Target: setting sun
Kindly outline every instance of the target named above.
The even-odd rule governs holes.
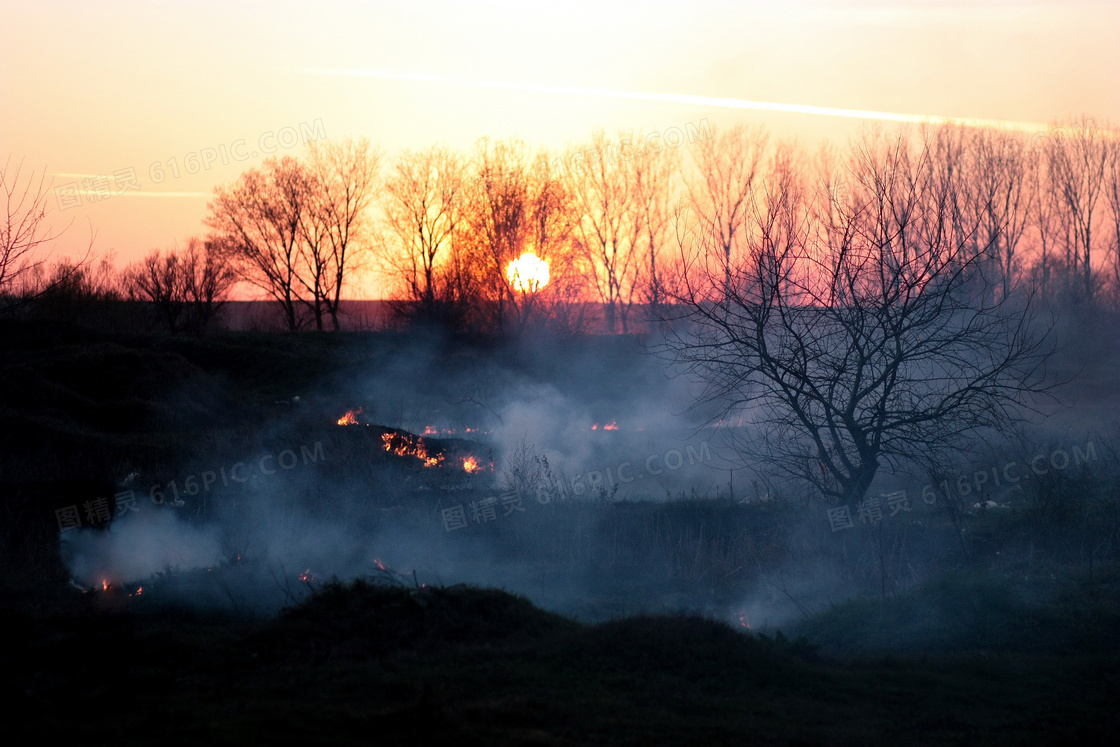
[[[549,264],[530,252],[526,252],[507,266],[506,276],[511,286],[516,290],[523,293],[534,293],[545,287],[549,281]]]

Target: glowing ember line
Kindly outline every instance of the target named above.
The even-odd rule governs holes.
[[[425,467],[434,467],[440,464],[444,459],[444,454],[430,454],[423,442],[422,438],[414,438],[391,433],[384,433],[382,439],[385,451],[401,456],[411,456],[423,461]]]

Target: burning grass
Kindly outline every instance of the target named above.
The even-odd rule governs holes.
[[[386,433],[381,436],[385,451],[404,457],[413,457],[421,461],[424,466],[429,468],[437,466],[443,462],[445,457],[443,453],[436,453],[430,452],[421,437],[398,433]]]
[[[421,436],[395,431],[387,431],[381,435],[382,446],[384,451],[400,457],[415,458],[425,468],[435,468],[447,464],[454,464],[464,472],[473,475],[486,470],[493,471],[493,460],[485,465],[480,458],[472,454],[456,456],[444,448],[434,447]]]
[[[360,424],[357,418],[357,416],[361,414],[362,408],[348,410],[342,417],[337,420],[337,425],[343,426]]]

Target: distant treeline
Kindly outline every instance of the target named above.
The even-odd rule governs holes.
[[[304,157],[270,158],[214,192],[205,222],[207,233],[177,248],[155,251],[118,272],[109,261],[48,261],[53,236],[43,224],[47,191],[6,163],[0,181],[13,207],[0,238],[0,296],[6,309],[34,306],[36,316],[74,314],[93,319],[78,307],[118,300],[146,301],[153,322],[172,332],[197,334],[216,326],[219,310],[237,283],[256,288],[272,305],[282,329],[368,328],[373,317],[343,313],[344,297],[368,288],[392,302],[376,323],[426,322],[464,330],[503,333],[537,325],[565,331],[635,331],[673,302],[689,296],[697,275],[722,263],[729,278],[762,255],[780,218],[808,255],[829,252],[846,240],[893,253],[903,243],[942,242],[949,236],[959,252],[981,259],[983,298],[1005,298],[1021,291],[1054,307],[1120,307],[1120,129],[1081,118],[1033,135],[952,125],[867,133],[842,150],[828,145],[815,152],[776,140],[759,128],[694,129],[669,145],[623,131],[612,137],[601,131],[564,153],[531,150],[521,141],[482,139],[465,154],[439,145],[389,158],[363,138],[309,142]],[[520,292],[507,275],[508,264],[528,251],[549,262],[550,282],[536,293]]]

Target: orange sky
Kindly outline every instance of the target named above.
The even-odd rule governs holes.
[[[863,120],[826,112],[800,113],[729,107],[711,99],[908,114],[1045,123],[1079,114],[1120,122],[1120,2],[933,1],[873,2],[866,0],[764,2],[566,2],[553,5],[511,2],[294,3],[174,2],[2,2],[0,35],[0,160],[8,156],[78,192],[51,196],[52,224],[72,224],[57,248],[59,255],[87,245],[92,227],[97,251],[115,250],[119,264],[201,232],[208,194],[269,154],[302,152],[282,145],[301,131],[367,137],[388,152],[440,142],[467,149],[478,136],[518,136],[536,146],[565,149],[600,128],[657,131],[694,124],[765,123],[775,135],[795,137],[810,147],[825,138],[843,143]],[[91,201],[84,178],[109,175],[109,197]],[[214,154],[207,167],[188,174],[192,154],[200,160]]]

